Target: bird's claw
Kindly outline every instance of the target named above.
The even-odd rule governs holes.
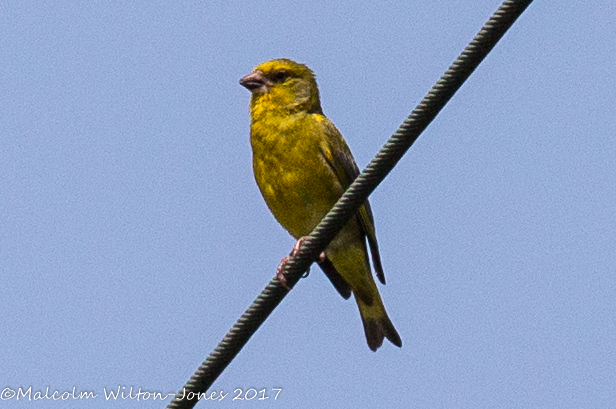
[[[281,261],[278,267],[277,268],[276,274],[276,278],[280,281],[281,285],[288,290],[292,290],[291,289],[288,285],[287,280],[283,273],[284,268],[289,259],[289,256],[285,256]]]
[[[289,255],[284,257],[281,261],[277,269],[276,273],[276,277],[280,282],[287,290],[291,289],[288,285],[287,280],[283,272],[284,268],[290,257],[296,257],[301,247],[307,238],[307,235],[298,239]],[[326,256],[325,252],[321,252],[316,262],[322,262],[326,260]],[[304,278],[308,277],[310,271],[308,268],[301,277]]]

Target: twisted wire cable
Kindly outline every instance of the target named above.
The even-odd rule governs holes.
[[[370,195],[389,173],[419,136],[431,122],[533,0],[506,0],[501,5],[408,117],[391,137],[330,211],[305,240],[294,257],[290,257],[283,270],[288,285],[291,289]],[[284,298],[289,291],[274,277],[240,318],[167,407],[168,409],[191,408],[195,406],[200,396],[205,397],[205,392],[246,344],[250,338]]]

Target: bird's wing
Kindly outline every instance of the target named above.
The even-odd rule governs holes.
[[[332,137],[320,145],[322,155],[330,168],[336,176],[345,191],[357,177],[360,172],[347,144],[338,130],[330,121],[325,118],[321,123],[326,127],[325,132]],[[373,216],[369,201],[367,199],[364,204],[357,212],[358,219],[363,232],[367,237],[374,268],[376,272],[377,277],[382,284],[385,284],[385,279],[375,232]]]
[[[329,258],[325,257],[325,259],[317,262],[319,266],[335,288],[344,299],[349,299],[352,293],[351,287],[344,279],[337,270]]]

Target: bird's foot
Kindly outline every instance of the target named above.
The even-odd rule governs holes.
[[[287,290],[291,289],[288,285],[286,278],[283,273],[284,268],[290,257],[296,257],[299,252],[299,250],[302,245],[307,238],[307,236],[304,236],[298,239],[289,255],[284,257],[281,261],[278,267],[276,272],[276,276],[281,283]],[[325,252],[322,252],[316,262],[322,262],[326,260],[326,256]],[[302,276],[302,278],[306,278],[309,273],[309,268]]]
[[[291,290],[287,283],[287,280],[283,273],[284,268],[289,259],[289,256],[285,256],[281,261],[278,267],[277,266],[276,277],[280,282],[282,286],[286,288],[287,290]]]

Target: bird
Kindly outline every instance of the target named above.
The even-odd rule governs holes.
[[[284,58],[262,62],[240,80],[240,84],[250,91],[250,139],[254,177],[265,202],[277,221],[299,242],[312,231],[359,174],[359,169],[344,138],[336,127],[323,113],[315,75],[309,66]],[[367,199],[354,216],[328,246],[317,262],[340,294],[347,300],[353,294],[358,306],[368,346],[373,352],[381,347],[385,338],[398,347],[402,347],[402,341],[386,311],[371,271],[368,253],[369,246],[374,269],[380,282],[386,284],[378,246],[370,204]]]

